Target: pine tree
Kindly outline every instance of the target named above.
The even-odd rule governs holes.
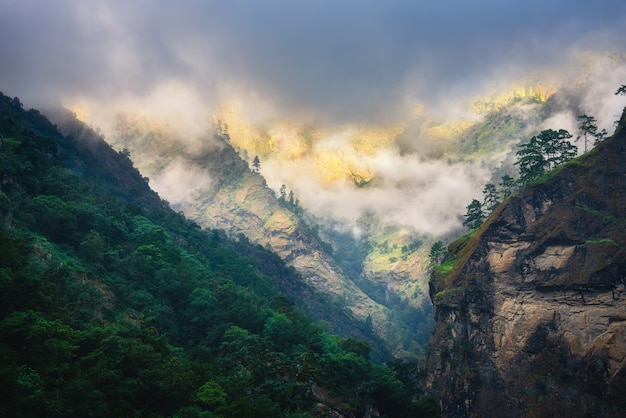
[[[429,268],[432,268],[438,265],[446,254],[447,250],[442,241],[436,241],[432,246],[429,253]]]
[[[254,172],[259,173],[260,171],[261,165],[259,157],[256,154],[252,162],[253,170]]]
[[[593,145],[597,145],[603,138],[606,134],[606,129],[598,132],[597,121],[593,116],[583,115],[579,115],[577,118],[579,122],[578,128],[580,133],[575,140],[577,141],[583,138],[584,146],[584,152],[587,152],[587,145],[590,141],[591,137],[595,139]]]
[[[289,193],[289,205],[292,209],[294,206],[294,193],[292,189]]]
[[[484,186],[483,193],[484,197],[483,202],[484,209],[489,213],[494,211],[499,204],[500,203],[498,194],[495,184],[489,183]]]
[[[547,171],[556,167],[576,157],[578,151],[576,146],[567,140],[573,136],[567,131],[562,129],[558,131],[549,129],[543,131],[537,135],[532,137],[528,143],[520,145],[520,150],[515,154],[520,158],[514,163],[520,167],[520,183],[525,184],[537,179]]]
[[[463,221],[463,225],[468,227],[471,230],[478,228],[483,223],[485,216],[483,211],[483,207],[481,202],[475,199],[473,199],[471,203],[467,207],[467,211],[465,216],[465,220]]]
[[[546,160],[535,136],[533,136],[528,143],[522,144],[516,154],[520,158],[513,164],[519,165],[520,171],[520,182],[524,184],[528,183],[538,178],[545,173]]]
[[[573,136],[563,129],[556,131],[549,129],[543,131],[536,136],[537,143],[541,152],[546,156],[546,170],[550,170],[571,159],[576,156],[577,148],[568,141],[565,141]]]
[[[507,174],[501,177],[501,181],[499,184],[501,191],[503,199],[505,199],[511,195],[515,186],[515,179],[511,176]]]

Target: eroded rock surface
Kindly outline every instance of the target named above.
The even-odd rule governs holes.
[[[428,363],[431,373],[431,391],[440,401],[444,417],[591,416],[626,416],[626,131],[619,131],[584,157],[563,167],[544,183],[526,187],[502,205],[474,236],[452,249],[458,261],[452,272],[442,277],[434,277],[431,283],[431,295],[435,304],[436,330],[432,340]]]

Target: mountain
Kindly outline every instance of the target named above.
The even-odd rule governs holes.
[[[215,134],[208,133],[197,145],[189,146],[190,138],[147,120],[122,114],[117,121],[115,131],[107,140],[119,149],[127,149],[141,171],[150,181],[168,189],[174,189],[182,197],[171,204],[203,227],[220,229],[234,239],[247,239],[273,251],[298,272],[317,293],[333,301],[335,310],[343,311],[342,316],[332,315],[329,309],[312,309],[307,313],[328,324],[333,331],[367,340],[371,344],[378,360],[389,358],[389,352],[414,358],[423,348],[428,338],[429,327],[415,329],[414,318],[426,324],[429,307],[426,297],[422,297],[417,307],[404,303],[403,308],[407,316],[412,316],[412,322],[393,320],[396,308],[389,300],[393,291],[390,283],[379,284],[382,291],[381,297],[372,296],[357,284],[363,265],[362,255],[356,256],[358,267],[346,265],[346,260],[354,256],[346,256],[348,251],[354,251],[359,244],[351,234],[341,234],[332,229],[326,231],[320,222],[288,198],[277,196],[259,173],[244,160],[231,141],[228,131],[218,127]],[[388,270],[384,277],[393,277],[387,263],[370,269]],[[72,135],[71,128],[59,120],[60,127],[67,134]],[[405,340],[408,351],[398,350],[400,340]],[[407,264],[407,257],[416,253],[413,249],[398,262]],[[384,260],[394,256],[390,251],[385,251]],[[394,245],[393,252],[401,254],[400,246]],[[419,343],[415,341],[415,334],[421,334]],[[392,342],[390,335],[397,340]]]
[[[377,413],[397,417],[420,414],[437,415],[431,400],[417,400],[422,372],[416,364],[399,361],[389,362],[389,367],[371,362],[372,349],[365,341],[329,333],[305,315],[304,310],[317,311],[354,331],[353,319],[329,299],[321,296],[276,254],[242,237],[231,239],[221,230],[203,229],[176,212],[149,187],[148,181],[133,165],[126,150],[115,153],[97,133],[71,117],[64,122],[65,136],[39,110],[24,110],[19,100],[0,95],[0,352],[0,417],[80,416],[227,417],[360,416]]]
[[[327,324],[329,330],[367,340],[372,347],[375,358],[381,362],[390,358],[389,350],[381,340],[385,324],[384,307],[373,301],[348,279],[323,247],[323,243],[286,204],[281,204],[260,175],[252,170],[231,146],[227,132],[221,131],[213,135],[208,135],[204,142],[191,152],[183,145],[181,136],[173,136],[171,132],[145,127],[141,121],[120,118],[118,127],[120,136],[113,142],[130,152],[145,176],[158,179],[176,179],[175,189],[182,190],[194,186],[187,200],[177,201],[173,206],[204,227],[223,231],[232,239],[252,242],[270,250],[295,269],[307,284],[307,289],[292,289],[288,295],[297,299],[310,316]],[[75,120],[57,117],[61,130],[69,136],[80,135]],[[192,167],[192,173],[175,167]]]
[[[395,149],[417,162],[446,160],[460,163],[480,161],[493,169],[515,142],[554,112],[555,101],[548,102],[549,94],[538,88],[514,92],[508,96],[481,101],[476,108],[485,117],[476,122],[458,121],[447,123],[421,115],[402,128],[348,127],[336,137],[319,129],[284,121],[255,125],[247,123],[234,112],[223,112],[214,133],[208,131],[196,138],[191,127],[174,128],[165,122],[125,112],[116,115],[105,139],[115,148],[129,150],[132,160],[154,187],[168,197],[172,206],[203,227],[222,229],[231,238],[244,237],[275,252],[319,293],[330,298],[366,331],[357,335],[376,347],[376,339],[382,339],[388,351],[397,357],[414,358],[424,355],[432,324],[431,304],[428,298],[428,253],[430,245],[439,238],[391,223],[381,214],[368,213],[358,218],[358,233],[338,220],[317,215],[298,200],[299,194],[311,194],[319,182],[330,188],[338,184],[384,203],[387,186],[396,189],[392,197],[404,199],[413,193],[410,183],[425,184],[429,179],[412,179],[409,171],[398,179],[386,179],[385,174],[374,170],[369,163],[381,152]],[[286,162],[308,168],[292,175],[281,198],[277,185],[273,191],[266,181],[275,180],[277,168]],[[339,327],[330,315],[322,319],[344,334],[355,333],[344,326]],[[260,169],[252,166],[252,156],[260,156]],[[332,144],[324,142],[325,135],[333,138]],[[63,123],[59,122],[61,129],[69,134]]]
[[[440,401],[443,417],[584,416],[622,417],[626,412],[626,320],[624,284],[626,271],[626,110],[614,134],[589,152],[551,172],[535,183],[526,186],[501,204],[480,228],[450,245],[448,257],[434,273],[430,283],[436,324],[428,357],[429,380],[432,393]]]

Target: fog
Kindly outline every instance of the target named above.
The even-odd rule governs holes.
[[[575,1],[420,1],[392,0],[384,2],[348,0],[343,1],[233,0],[229,2],[140,0],[131,2],[60,0],[0,0],[0,92],[20,98],[27,108],[59,103],[69,107],[91,124],[109,135],[117,114],[128,111],[173,126],[192,148],[211,130],[217,114],[230,102],[240,103],[240,115],[249,126],[268,126],[277,120],[288,120],[299,126],[312,126],[323,130],[309,150],[332,149],[375,174],[375,180],[367,188],[359,188],[344,178],[330,183],[320,180],[314,160],[301,159],[290,161],[268,155],[263,158],[263,173],[274,188],[285,182],[314,213],[350,223],[366,213],[378,214],[390,223],[407,226],[421,233],[443,234],[460,225],[459,216],[472,198],[478,197],[490,173],[481,162],[465,163],[424,159],[420,136],[410,137],[409,154],[390,143],[366,154],[355,154],[346,139],[346,133],[360,125],[407,129],[418,116],[444,121],[475,120],[481,116],[469,111],[474,100],[507,92],[515,84],[533,83],[576,92],[580,97],[577,111],[597,116],[600,127],[610,132],[625,103],[612,93],[626,81],[624,30],[626,26],[626,4],[623,0]],[[179,202],[199,188],[179,190],[171,186],[186,176],[198,177],[201,173],[177,163],[151,183],[166,199]],[[575,130],[576,114],[567,111],[548,120],[546,128]],[[202,177],[193,184],[208,185],[211,179]]]

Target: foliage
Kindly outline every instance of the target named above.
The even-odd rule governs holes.
[[[292,190],[287,193],[287,189],[285,184],[282,184],[279,190],[279,195],[278,200],[281,205],[287,208],[297,215],[303,215],[303,210],[300,205],[299,199],[297,198]]]
[[[498,206],[500,202],[499,198],[499,194],[496,187],[493,183],[489,183],[484,186],[483,193],[484,196],[482,204],[484,208],[486,213],[491,213]]]
[[[604,129],[598,133],[597,120],[592,116],[584,115],[580,115],[576,118],[579,122],[578,128],[580,133],[576,140],[577,141],[583,138],[584,147],[584,151],[587,152],[587,147],[589,143],[591,138],[594,138],[593,145],[596,145],[603,140],[607,133],[608,132]]]
[[[441,277],[444,277],[453,270],[456,264],[456,259],[454,258],[450,258],[452,259],[447,260],[442,264],[438,266],[435,270],[436,274]]]
[[[573,136],[565,130],[561,129],[558,131],[548,129],[531,138],[529,142],[521,145],[516,155],[519,157],[515,164],[520,166],[520,183],[525,184],[537,179],[550,170],[574,158],[577,154],[577,147],[571,144],[567,139]]]
[[[432,268],[437,265],[439,265],[441,261],[446,254],[447,250],[442,241],[436,241],[431,247],[429,254],[429,267]]]
[[[502,196],[502,200],[507,198],[512,194],[515,187],[515,179],[511,176],[507,174],[506,174],[501,177],[501,181],[499,184]]]
[[[204,231],[167,207],[148,187],[126,156],[105,150],[95,154],[82,143],[62,136],[39,112],[23,110],[18,100],[0,96],[0,106],[0,318],[0,416],[213,416],[234,417],[257,416],[306,416],[317,402],[313,388],[322,387],[351,411],[364,411],[372,404],[388,417],[425,413],[436,415],[429,400],[415,401],[417,394],[392,369],[370,362],[368,345],[355,339],[343,339],[322,331],[279,292],[283,280],[295,287],[300,279],[273,254],[242,239],[230,241],[222,231]]]
[[[483,206],[481,202],[473,198],[472,202],[465,208],[467,209],[463,223],[463,225],[468,227],[470,230],[478,228],[481,225],[485,218],[485,214],[483,210]]]
[[[256,154],[252,162],[253,171],[257,173],[261,172],[260,171],[261,165],[259,157]]]

